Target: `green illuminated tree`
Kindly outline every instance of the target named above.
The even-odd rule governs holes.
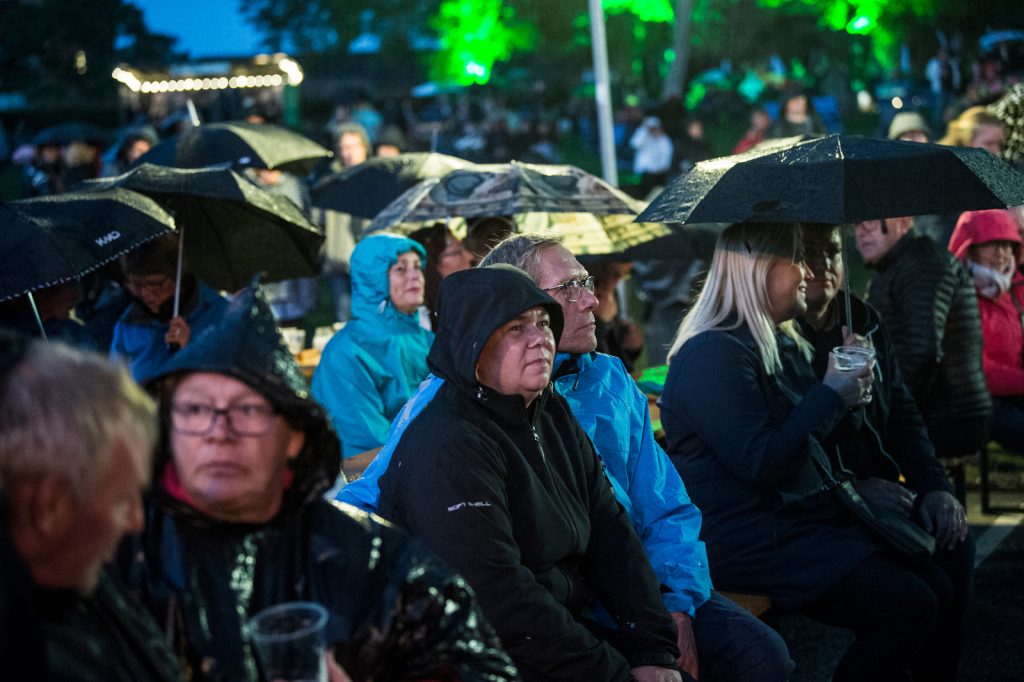
[[[486,83],[490,78],[495,61],[509,59],[515,51],[534,49],[536,34],[534,27],[518,18],[514,8],[498,0],[443,0],[431,24],[441,41],[441,50],[431,58],[431,76],[435,81],[465,85]]]

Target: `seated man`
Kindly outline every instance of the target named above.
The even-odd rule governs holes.
[[[618,501],[626,508],[662,587],[663,601],[677,623],[677,642],[682,655],[677,664],[690,674],[703,680],[753,680],[784,679],[792,667],[783,640],[769,627],[712,590],[706,551],[699,538],[700,512],[690,501],[682,481],[653,436],[647,400],[618,359],[594,351],[596,345],[594,311],[598,301],[587,286],[587,272],[555,235],[516,234],[500,242],[487,257],[484,264],[507,263],[524,269],[541,287],[553,292],[566,320],[555,360],[554,389],[565,397],[575,417],[590,438],[612,484]],[[443,381],[433,376],[400,414],[383,451],[362,477],[343,488],[337,498],[373,512],[379,500],[378,481],[407,425],[435,395]]]
[[[992,407],[982,367],[982,336],[978,305],[971,277],[952,255],[927,237],[915,233],[913,217],[858,222],[855,229],[857,247],[869,268],[875,271],[868,293],[868,301],[878,312],[889,329],[904,380],[922,416],[937,455],[941,458],[961,457],[979,452],[987,443],[988,423]]]
[[[808,368],[805,362],[786,363],[786,375],[801,383],[813,384],[825,375],[830,349],[844,344],[844,330],[849,328],[861,342],[874,344],[878,377],[873,386],[873,399],[862,409],[849,413],[821,443],[840,470],[855,479],[855,487],[864,498],[915,520],[936,539],[937,550],[930,562],[948,576],[953,596],[949,610],[940,622],[930,653],[920,656],[914,679],[956,680],[960,661],[973,572],[974,544],[968,532],[966,512],[954,496],[902,374],[893,340],[876,310],[855,296],[851,297],[852,326],[842,318],[846,293],[840,290],[844,267],[839,226],[804,224],[805,259],[814,276],[807,283],[806,297],[807,311],[797,319],[801,332],[813,348],[812,364],[815,376],[802,376]]]
[[[680,680],[673,663],[678,656],[673,623],[660,598],[657,580],[625,512],[619,504],[589,441],[563,399],[548,386],[557,342],[563,327],[562,306],[538,288],[524,272],[506,264],[452,273],[440,286],[437,338],[427,359],[433,373],[446,381],[393,451],[393,465],[380,480],[380,513],[419,536],[462,574],[476,590],[482,606],[526,680],[574,679],[579,680]],[[582,615],[596,596],[614,618],[615,629],[602,632]]]
[[[254,286],[237,298],[217,323],[198,334],[148,381],[160,396],[161,436],[155,468],[157,484],[147,504],[146,527],[135,546],[122,553],[124,571],[144,602],[168,630],[168,636],[197,681],[256,681],[259,671],[246,635],[246,621],[261,609],[288,601],[316,601],[328,609],[327,639],[341,665],[354,680],[468,679],[495,682],[514,679],[516,672],[467,585],[418,542],[352,508],[326,502],[320,497],[336,478],[340,465],[339,444],[322,408],[310,399],[307,382],[281,337],[263,294]]]
[[[9,499],[9,528],[11,544],[31,576],[32,592],[18,597],[31,603],[30,612],[18,614],[19,627],[29,631],[38,622],[45,645],[45,664],[53,679],[90,681],[179,680],[180,672],[155,623],[103,571],[124,534],[142,529],[142,489],[148,481],[156,429],[155,408],[150,398],[132,381],[125,370],[114,367],[104,357],[57,344],[5,336],[0,342],[3,365],[0,381],[0,493]],[[32,638],[4,629],[0,638],[21,637],[26,648],[19,652],[19,665],[30,665],[33,658]],[[17,666],[4,668],[4,679],[50,679]],[[4,566],[4,590],[11,573],[9,563]]]

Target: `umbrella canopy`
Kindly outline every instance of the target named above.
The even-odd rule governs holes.
[[[150,198],[126,189],[115,188],[100,192],[73,192],[0,204],[0,301],[79,278],[158,236],[174,230],[174,219]]]
[[[698,163],[689,174],[675,178],[637,219],[646,221],[687,223],[738,222],[813,222],[837,224],[893,217],[1004,207],[1024,203],[1024,176],[984,150],[833,134],[827,137],[769,146],[730,157],[724,157]]]
[[[604,216],[582,213],[562,213],[528,212],[512,216],[512,221],[515,231],[522,233],[549,233],[562,235],[564,247],[579,256],[621,256],[633,248],[644,248],[639,246],[674,234],[671,227],[656,223],[636,223],[632,215],[610,215]],[[388,227],[388,232],[408,236],[419,229],[431,225],[435,220],[416,223],[403,223]],[[464,218],[454,218],[447,222],[449,229],[460,239],[465,238],[468,229]]]
[[[513,163],[478,165],[453,171],[440,178],[422,181],[404,193],[377,216],[368,228],[367,232],[385,229],[395,224],[461,217],[511,216],[529,212],[560,213],[589,213],[599,215],[635,215],[641,206],[637,201],[600,179],[574,166]]]
[[[323,159],[332,156],[330,151],[305,137],[281,126],[269,124],[253,124],[241,122],[203,124],[192,128],[157,145],[139,159],[139,163],[148,163],[185,168],[194,168],[223,163],[280,170],[298,174],[308,173]]]
[[[1024,159],[1024,83],[1017,83],[1011,90],[989,108],[1001,119],[1005,126],[1006,138],[1004,148],[1004,158],[1012,163],[1017,163]]]
[[[195,169],[167,168],[145,164],[113,178],[92,181],[79,185],[84,189],[105,190],[112,187],[126,188],[147,195],[171,212],[182,234],[184,254],[190,271],[211,286],[229,291],[236,291],[246,286],[254,274],[265,271],[267,281],[317,275],[318,257],[323,235],[290,200],[260,188],[225,165]]]
[[[312,189],[312,202],[314,206],[365,218],[373,218],[404,192],[423,180],[441,177],[456,169],[466,168],[470,163],[459,158],[434,152],[424,153],[408,153],[390,157],[377,157],[324,178]]]
[[[91,123],[76,121],[71,121],[52,126],[42,130],[33,138],[32,143],[37,146],[54,145],[62,146],[75,142],[82,142],[102,146],[106,144],[109,138],[108,134]]]

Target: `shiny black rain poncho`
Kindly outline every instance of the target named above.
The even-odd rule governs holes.
[[[150,383],[168,395],[176,376],[191,372],[218,372],[240,379],[268,398],[289,420],[305,424],[306,447],[293,464],[294,475],[278,515],[267,524],[231,524],[207,518],[158,484],[148,505],[145,532],[124,553],[126,578],[166,630],[172,644],[193,680],[235,682],[260,679],[253,652],[244,632],[244,621],[262,609],[285,601],[308,600],[322,604],[329,610],[328,643],[335,646],[337,659],[354,681],[426,679],[498,681],[516,679],[515,669],[482,616],[470,587],[414,539],[351,507],[325,502],[321,496],[337,476],[340,461],[337,441],[320,407],[308,397],[305,379],[281,340],[262,294],[248,292],[234,303],[221,323],[203,333],[158,371]],[[165,475],[169,463],[167,398],[161,404],[163,431],[155,481]]]

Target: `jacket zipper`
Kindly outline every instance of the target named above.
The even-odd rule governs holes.
[[[551,482],[552,487],[572,530],[573,538],[573,546],[578,548],[581,544],[580,539],[580,533],[575,518],[566,502],[558,482],[556,482],[556,478],[548,464],[542,443],[535,427],[531,425],[530,430],[541,457],[542,464]]]

